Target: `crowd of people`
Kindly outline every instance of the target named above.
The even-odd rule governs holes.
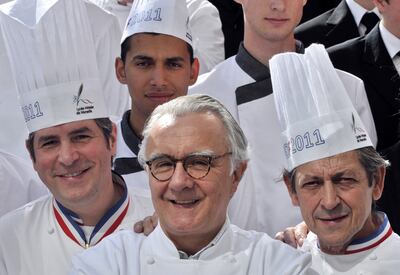
[[[397,274],[400,263],[400,214],[398,202],[400,198],[400,0],[392,0],[82,0],[0,0],[0,117],[3,127],[0,142],[0,274],[190,274]]]

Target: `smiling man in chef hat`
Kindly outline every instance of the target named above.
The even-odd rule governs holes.
[[[127,85],[131,98],[131,109],[124,114],[122,120],[118,123],[117,136],[117,151],[114,163],[114,169],[123,176],[128,185],[143,189],[147,191],[149,188],[147,176],[137,160],[138,152],[142,137],[142,131],[146,120],[157,106],[172,99],[187,94],[188,87],[196,82],[199,71],[199,64],[197,58],[193,58],[192,37],[188,22],[188,13],[186,2],[182,0],[137,0],[133,4],[121,41],[121,55],[115,62],[116,75],[120,82]]]
[[[147,122],[143,132],[144,138],[139,154],[141,164],[145,167],[149,180],[153,204],[159,216],[159,224],[147,238],[128,230],[114,234],[92,249],[84,252],[73,259],[73,274],[227,274],[231,275],[236,274],[305,274],[310,262],[310,255],[297,251],[286,245],[270,238],[267,234],[253,231],[245,231],[230,223],[227,217],[227,207],[247,166],[247,141],[241,129],[233,117],[221,103],[206,95],[192,95],[177,98],[157,107]]]
[[[1,6],[0,21],[6,47],[12,66],[23,114],[30,134],[26,143],[34,168],[52,195],[29,204],[3,217],[0,221],[0,274],[66,274],[72,255],[96,244],[104,237],[120,228],[132,228],[134,222],[153,212],[151,202],[145,198],[129,195],[123,179],[111,171],[111,163],[116,149],[116,128],[110,120],[103,97],[101,84],[98,74],[90,27],[84,2],[80,0],[39,1],[18,0]]]
[[[280,54],[273,57],[270,62],[271,74],[276,108],[282,129],[283,147],[287,162],[284,174],[284,180],[294,205],[299,206],[304,220],[310,231],[302,248],[311,251],[313,258],[313,268],[320,274],[335,274],[340,273],[353,274],[363,270],[370,274],[397,274],[400,266],[400,258],[398,254],[400,247],[400,238],[392,230],[385,214],[374,210],[374,203],[382,194],[387,163],[374,149],[366,131],[322,45],[312,45],[301,55],[293,53]]]

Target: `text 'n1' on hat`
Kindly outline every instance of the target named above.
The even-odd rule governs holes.
[[[335,155],[363,147],[373,146],[365,128],[348,95],[345,88],[331,62],[325,49],[322,45],[313,44],[305,50],[305,54],[287,53],[275,55],[269,62],[276,109],[282,130],[283,148],[287,161],[286,169],[290,171],[301,164]]]
[[[135,0],[133,4],[124,29],[121,41],[121,45],[125,40],[127,38],[138,33],[155,33],[169,35],[176,37],[186,42],[192,46],[192,35],[189,26],[189,16],[186,1],[184,0]]]
[[[15,79],[21,105],[29,132],[33,132],[45,128],[79,120],[109,117],[104,100],[98,72],[92,35],[85,5],[82,0],[17,0],[0,6],[0,19],[3,36]]]

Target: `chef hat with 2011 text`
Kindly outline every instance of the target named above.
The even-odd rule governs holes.
[[[127,38],[138,33],[155,33],[169,35],[176,37],[186,42],[192,46],[192,37],[189,25],[189,16],[186,1],[184,0],[135,0],[133,4],[124,29],[121,41],[121,45],[125,40]]]
[[[79,120],[108,117],[107,109],[103,98],[102,87],[99,77],[91,31],[84,2],[80,0],[17,0],[1,6],[0,11],[2,32],[15,79],[20,103],[29,132],[33,132],[45,128]]]
[[[270,66],[274,98],[279,120],[282,130],[283,148],[287,162],[286,168],[290,171],[301,164],[335,155],[363,147],[373,146],[365,128],[348,95],[345,88],[331,62],[325,49],[322,45],[313,44],[305,50],[305,54],[287,53],[275,55],[270,61]]]

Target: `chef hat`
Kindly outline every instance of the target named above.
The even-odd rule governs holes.
[[[97,69],[94,45],[91,31],[84,2],[80,0],[17,0],[0,6],[0,23],[11,65],[14,74],[20,102],[29,132],[33,132],[48,127],[79,120],[108,117]]]
[[[125,39],[137,33],[156,33],[174,36],[183,40],[192,46],[192,36],[189,27],[189,16],[186,1],[184,0],[135,0],[133,4],[122,36],[121,43],[125,42]]]
[[[275,55],[270,61],[270,66],[274,98],[280,124],[282,129],[283,147],[287,161],[287,167],[289,171],[302,164],[359,148],[373,146],[366,130],[348,96],[345,88],[331,62],[323,45],[314,44],[305,50],[305,54],[287,53]]]

